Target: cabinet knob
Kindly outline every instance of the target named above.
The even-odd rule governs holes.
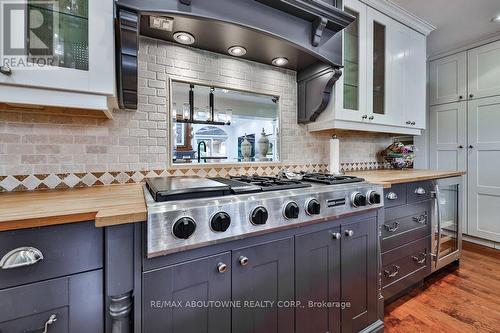
[[[219,273],[223,273],[226,272],[227,268],[227,265],[225,263],[219,262],[217,265],[217,269]]]
[[[333,240],[334,239],[338,240],[341,239],[341,234],[339,233],[332,233]]]
[[[374,119],[374,116],[371,116],[367,119],[372,120]]]
[[[12,75],[12,69],[7,65],[3,65],[5,66],[0,66],[0,73],[1,73],[8,76]]]
[[[459,97],[460,100],[464,98],[463,97],[461,94]]]
[[[396,200],[398,197],[396,193],[391,191],[392,192],[389,192],[386,196],[387,199],[390,200]]]
[[[248,258],[244,256],[240,256],[239,259],[239,261],[240,265],[244,266],[248,264],[249,259]]]
[[[410,125],[411,124],[412,125],[416,125],[416,122],[415,121],[411,121]]]
[[[352,237],[354,235],[354,231],[352,230],[345,230],[345,235],[349,237]]]
[[[418,195],[422,195],[426,194],[426,190],[424,188],[420,187],[419,187],[415,189],[414,193]]]
[[[458,147],[459,149],[463,149],[465,147],[463,145],[459,145]]]
[[[411,121],[406,121],[406,124],[409,125],[411,124]]]
[[[472,98],[475,96],[473,94],[469,94],[469,97]]]
[[[369,117],[366,115],[364,115],[363,114],[362,119],[366,119]]]
[[[469,149],[473,149],[475,147],[473,145],[469,145]]]

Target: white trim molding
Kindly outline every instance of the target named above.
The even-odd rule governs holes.
[[[436,27],[430,23],[418,17],[400,6],[389,0],[360,0],[365,4],[387,15],[403,24],[424,35],[428,36]]]

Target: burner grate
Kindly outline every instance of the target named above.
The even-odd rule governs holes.
[[[313,182],[330,185],[341,184],[360,182],[366,181],[364,179],[354,176],[337,175],[318,173],[303,173],[303,180]]]

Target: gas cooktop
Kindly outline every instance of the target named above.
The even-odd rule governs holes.
[[[320,174],[292,175],[288,174],[303,180],[260,176],[205,179],[201,178],[171,177],[167,180],[163,179],[147,179],[145,195],[148,211],[147,234],[147,257],[153,257],[260,234],[294,227],[301,224],[317,223],[338,218],[347,214],[361,213],[367,210],[383,207],[382,186],[363,182],[361,178]]]

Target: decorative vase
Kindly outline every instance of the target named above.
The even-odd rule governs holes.
[[[267,135],[265,132],[263,127],[261,134],[261,136],[258,141],[259,154],[258,158],[261,160],[266,160],[266,158],[269,148],[269,138],[268,140]]]
[[[252,149],[252,145],[251,144],[247,139],[246,132],[243,140],[241,144],[241,152],[244,161],[249,161],[250,159]]]

